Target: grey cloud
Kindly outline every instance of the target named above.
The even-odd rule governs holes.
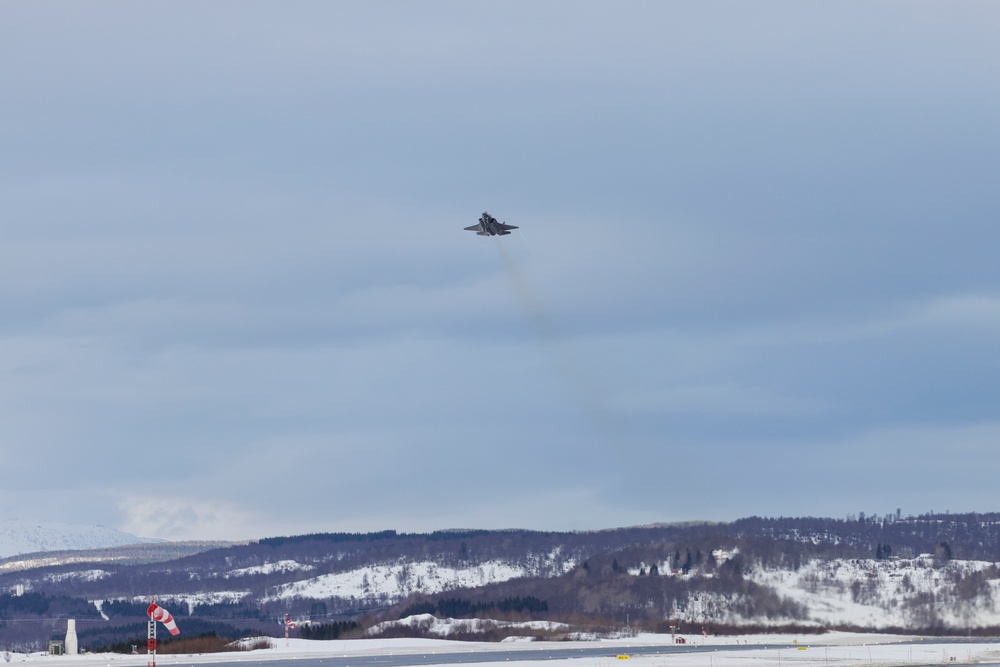
[[[292,3],[278,13],[265,4],[106,3],[86,10],[41,2],[0,8],[0,77],[8,93],[0,126],[0,191],[6,210],[0,234],[0,409],[6,435],[0,454],[29,469],[45,456],[67,461],[47,489],[25,476],[0,495],[7,512],[61,512],[75,488],[91,495],[96,522],[151,526],[172,536],[205,536],[223,526],[282,526],[273,498],[295,495],[303,529],[471,526],[587,527],[674,518],[730,518],[740,513],[853,512],[861,501],[925,509],[918,488],[961,480],[960,469],[932,462],[943,441],[978,456],[995,409],[997,196],[996,10],[992,4],[899,4],[575,3],[381,5]],[[810,472],[835,461],[837,475],[877,482],[864,457],[884,467],[905,455],[909,474],[862,497]],[[522,229],[500,243],[462,232],[484,208]],[[178,512],[157,518],[137,497],[160,492],[178,500]],[[676,473],[678,460],[700,463],[721,490],[704,498],[704,480]],[[360,493],[370,506],[352,518],[323,514],[328,506],[351,506]],[[463,496],[462,508],[427,491],[444,479]],[[267,469],[274,472],[266,495],[246,496]],[[697,504],[677,505],[683,493],[700,494]]]

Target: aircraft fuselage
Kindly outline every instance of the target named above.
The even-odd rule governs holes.
[[[486,236],[509,235],[511,229],[517,229],[516,226],[504,224],[498,221],[492,216],[485,211],[480,218],[477,225],[464,228],[469,231],[475,231],[477,235]]]

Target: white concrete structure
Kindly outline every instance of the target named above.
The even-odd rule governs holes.
[[[67,630],[65,640],[65,655],[78,655],[78,643],[75,625],[75,619],[67,619]]]

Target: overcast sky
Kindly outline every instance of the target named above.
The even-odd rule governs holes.
[[[308,532],[485,528],[586,529],[695,519],[999,510],[1000,431],[1000,5],[992,2],[86,2],[22,1],[0,3],[0,517],[102,524],[150,537],[239,539]],[[521,230],[499,240],[465,232],[484,209]]]

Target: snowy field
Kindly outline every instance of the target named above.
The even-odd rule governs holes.
[[[191,665],[227,662],[253,662],[388,655],[409,655],[498,652],[496,662],[476,662],[477,667],[512,667],[501,652],[513,651],[524,652],[526,660],[517,662],[518,667],[885,667],[912,665],[1000,664],[1000,640],[980,641],[840,633],[829,633],[821,636],[755,635],[740,637],[689,637],[687,646],[695,646],[704,650],[650,655],[629,655],[630,648],[642,646],[664,646],[666,652],[670,650],[670,636],[642,635],[634,638],[593,642],[544,642],[476,643],[418,639],[312,641],[299,639],[272,639],[272,648],[246,652],[199,655],[159,655],[157,665]],[[98,665],[146,665],[146,655],[93,654],[74,656],[56,656],[0,652],[0,659],[12,663],[46,664],[55,667],[94,667]],[[549,660],[530,660],[529,653],[580,647],[607,647],[607,656]],[[737,644],[760,648],[734,648]]]

